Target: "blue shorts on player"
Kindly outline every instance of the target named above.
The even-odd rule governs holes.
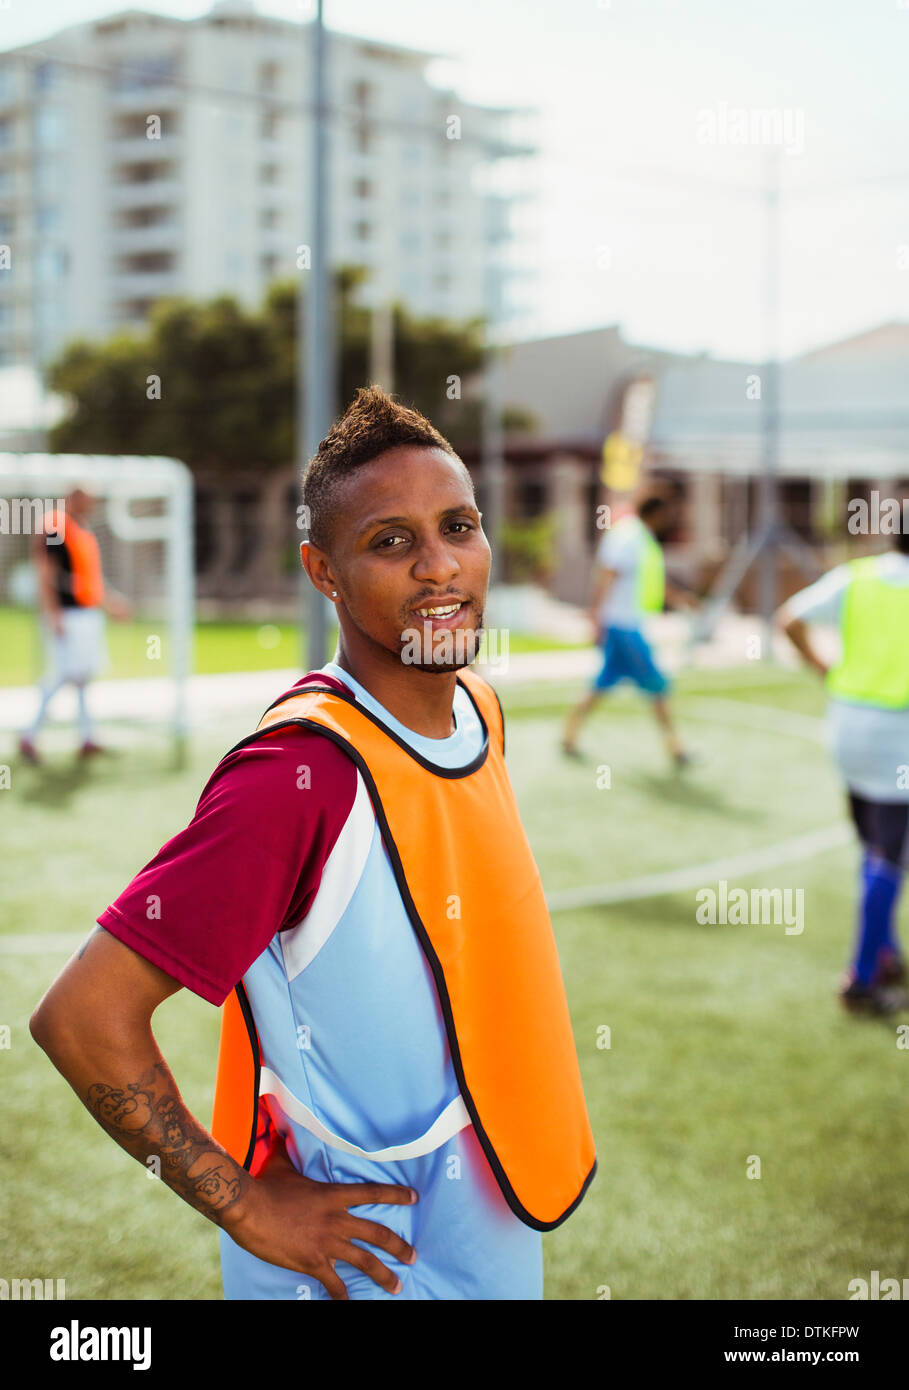
[[[609,627],[602,644],[603,654],[603,666],[592,686],[594,691],[603,691],[612,688],[624,679],[630,680],[646,693],[655,697],[663,695],[669,691],[671,683],[655,663],[650,646],[640,630]]]

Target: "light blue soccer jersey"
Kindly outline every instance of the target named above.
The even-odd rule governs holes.
[[[416,1205],[352,1206],[351,1214],[387,1225],[417,1250],[415,1265],[403,1265],[378,1247],[365,1246],[402,1280],[402,1292],[393,1296],[356,1268],[339,1260],[335,1269],[353,1299],[542,1299],[542,1245],[540,1233],[521,1222],[506,1204],[470,1122],[447,1120],[463,1111],[434,980],[401,898],[366,788],[358,769],[355,801],[323,870],[320,886],[307,915],[292,930],[277,934],[243,979],[258,1027],[269,1113],[296,1168],[313,1180],[336,1182],[381,1182],[413,1187],[420,1195]],[[442,768],[470,764],[482,747],[482,727],[465,688],[457,686],[453,706],[456,732],[441,741],[418,735],[401,724],[342,668],[331,662],[320,669],[346,683],[358,701],[417,752]],[[222,1274],[226,1299],[329,1299],[323,1285],[315,1278],[261,1261],[220,1231]],[[441,1129],[443,1142],[416,1157],[363,1157],[409,1145],[430,1131],[429,1145]],[[319,1137],[300,1117],[316,1121],[332,1138]]]

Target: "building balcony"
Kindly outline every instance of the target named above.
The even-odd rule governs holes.
[[[151,299],[177,294],[185,288],[182,276],[175,270],[131,271],[113,272],[109,281],[113,299],[121,301]]]
[[[112,162],[120,164],[133,164],[148,161],[156,162],[163,159],[181,159],[184,153],[184,140],[180,134],[167,134],[167,123],[165,118],[161,139],[150,139],[143,135],[128,137],[113,136],[109,139],[108,146]]]
[[[168,84],[160,84],[144,86],[138,83],[134,86],[108,90],[108,103],[110,108],[121,113],[137,112],[142,114],[167,112],[177,105],[183,106],[184,98],[180,90]]]
[[[131,207],[145,205],[173,205],[178,203],[183,195],[181,184],[175,177],[144,181],[118,182],[110,185],[109,198],[111,205],[115,208]]]
[[[111,230],[109,240],[109,252],[110,256],[137,254],[148,251],[167,251],[176,250],[181,239],[179,224],[174,220],[166,222],[144,226],[115,227]]]

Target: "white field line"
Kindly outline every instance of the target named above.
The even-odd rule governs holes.
[[[718,860],[605,884],[559,891],[547,895],[546,901],[550,911],[612,904],[671,894],[703,886],[712,879],[746,876],[762,870],[812,857],[850,842],[853,837],[852,826],[846,822],[839,822],[775,844]],[[815,717],[790,714],[766,706],[707,697],[688,706],[685,713],[706,718],[718,717],[720,722],[742,723],[817,741],[823,741],[823,720]],[[45,934],[0,936],[0,955],[39,955],[48,952],[73,952],[85,939],[85,934]]]
[[[564,890],[547,895],[547,903],[551,911],[612,904],[655,897],[703,887],[714,879],[749,876],[757,872],[804,859],[848,843],[853,837],[852,827],[847,822],[839,822],[775,844],[722,859],[596,886]]]
[[[703,887],[709,880],[748,875],[784,864],[798,861],[846,844],[854,837],[849,822],[841,821],[769,846],[744,852],[724,859],[585,888],[561,890],[546,897],[551,911],[639,900]],[[791,713],[745,701],[706,697],[685,703],[684,715],[767,730],[824,743],[824,719]]]
[[[849,843],[853,837],[852,826],[845,822],[839,822],[775,844],[722,859],[606,884],[559,891],[546,896],[550,912],[605,905],[656,897],[702,887],[714,879],[749,876],[757,872],[805,859]],[[0,955],[37,955],[56,952],[72,953],[85,938],[84,934],[36,934],[32,935],[0,935]]]
[[[779,710],[774,707],[722,698],[705,697],[692,700],[685,699],[683,707],[683,717],[691,716],[719,722],[764,729],[768,731],[804,738],[823,744],[825,740],[825,722],[823,718]]]

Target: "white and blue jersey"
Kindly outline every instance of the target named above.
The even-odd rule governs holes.
[[[366,788],[358,769],[355,798],[323,870],[319,888],[307,914],[294,928],[278,933],[242,978],[257,1025],[262,1057],[263,1103],[297,1170],[316,1181],[389,1183],[412,1187],[420,1194],[416,1205],[354,1206],[351,1213],[391,1228],[417,1251],[415,1265],[404,1265],[378,1247],[367,1246],[401,1281],[402,1293],[390,1294],[357,1268],[338,1260],[336,1270],[352,1299],[540,1299],[542,1295],[542,1246],[540,1232],[524,1224],[507,1205],[462,1105],[433,976],[405,909]],[[482,747],[482,728],[466,689],[457,685],[453,709],[457,731],[441,741],[418,735],[401,724],[343,669],[330,661],[321,671],[344,682],[362,705],[423,757],[442,767],[461,767],[473,761]],[[265,1263],[220,1232],[223,1287],[227,1299],[329,1299],[324,1286],[314,1277]],[[395,1150],[424,1149],[416,1156],[396,1156]]]

